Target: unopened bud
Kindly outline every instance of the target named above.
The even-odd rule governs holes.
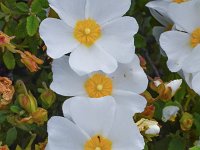
[[[48,119],[48,114],[47,110],[46,110],[42,108],[38,108],[37,111],[36,111],[32,113],[32,117],[34,122],[39,125],[43,125],[45,121],[46,122]]]
[[[142,118],[141,120],[140,120],[136,123],[141,133],[142,132],[146,134],[146,135],[150,135],[151,137],[158,136],[158,135],[160,132],[160,128],[157,121],[153,120],[150,120]]]
[[[7,145],[2,145],[4,146],[0,146],[0,150],[9,150],[9,149]]]
[[[142,117],[150,119],[152,119],[154,115],[155,111],[155,106],[153,105],[149,105],[151,106],[147,106],[144,111],[144,112],[141,113]]]
[[[193,124],[194,120],[192,115],[186,112],[185,112],[180,120],[180,124],[181,128],[183,131],[187,131],[190,130]]]
[[[19,103],[21,107],[27,111],[28,113],[32,113],[36,111],[37,109],[37,102],[35,98],[31,93],[30,91],[28,94],[22,94],[18,95],[18,96],[17,98]]]
[[[42,104],[45,108],[49,109],[47,108],[50,108],[55,101],[56,99],[56,95],[53,91],[49,89],[46,89],[41,93],[40,98],[42,102]]]

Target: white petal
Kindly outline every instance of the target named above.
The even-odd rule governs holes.
[[[200,26],[200,21],[199,17],[200,13],[199,14],[200,6],[200,1],[198,0],[192,0],[187,2],[179,4],[174,4],[169,6],[169,14],[171,18],[175,23],[176,24],[181,27],[186,31],[190,33],[197,28],[199,28]]]
[[[185,79],[186,82],[191,89],[192,87],[193,74],[184,72],[181,70],[179,73],[180,76]]]
[[[145,107],[146,107],[147,102],[145,98],[142,96],[138,94],[130,92],[122,91],[114,91],[113,93],[113,97],[114,97],[117,104],[117,108],[119,108],[120,110],[121,107],[129,111],[130,111],[130,115],[128,116],[132,116],[136,113],[140,113],[143,112]]]
[[[82,132],[77,126],[67,119],[62,117],[52,117],[48,122],[48,142],[46,150],[57,150],[55,149],[64,150],[73,150],[71,149],[82,150],[84,147],[84,145],[88,138],[87,135],[83,134]]]
[[[175,106],[168,106],[164,108],[162,114],[162,119],[165,123],[166,122],[173,116],[176,116],[179,110],[179,107]]]
[[[86,0],[48,0],[50,4],[51,9],[52,8],[58,13],[59,17],[69,25],[72,27],[74,27],[77,21],[80,20],[85,19],[85,10]]]
[[[58,58],[64,55],[65,54],[70,53],[75,48],[78,46],[78,43],[73,36],[72,30],[73,29],[66,24],[62,20],[50,18],[46,18],[40,25],[39,31],[41,37],[45,43],[47,47],[47,53],[50,57],[54,58]]]
[[[169,5],[170,3],[169,2],[160,0],[161,1],[157,0],[158,1],[154,0],[156,1],[151,1],[146,4],[146,7],[153,9],[159,12],[160,13],[162,13],[167,14]]]
[[[74,122],[82,129],[91,136],[93,136],[99,134],[100,134],[106,137],[108,133],[109,132],[113,122],[115,114],[116,104],[113,98],[109,96],[108,97],[98,98],[94,98],[92,99],[84,97],[75,97],[71,98],[70,110],[71,116]]]
[[[111,73],[115,71],[117,67],[117,62],[112,56],[105,52],[101,50],[94,46],[93,45],[90,49],[86,47],[82,45],[79,47],[71,53],[69,60],[69,63],[72,69],[75,71],[81,72],[81,74],[85,73],[90,73],[92,72],[101,70],[106,73]]]
[[[150,11],[153,17],[159,22],[166,27],[170,26],[168,25],[173,25],[173,23],[169,16],[168,15],[168,8],[170,3],[165,1],[152,1],[148,3],[147,4],[146,6],[150,8]]]
[[[94,19],[101,24],[103,24],[116,18],[118,18],[122,16],[127,12],[130,7],[131,3],[131,0],[87,0],[86,11],[86,18],[90,18]]]
[[[172,90],[172,94],[173,96],[180,87],[182,83],[182,79],[178,79],[180,80],[174,80],[168,83],[166,86],[171,88]]]
[[[160,45],[162,48],[166,53],[168,57],[168,61],[169,66],[168,66],[170,70],[175,72],[179,71],[183,64],[183,63],[187,63],[183,60],[191,53],[192,49],[192,48],[190,45],[190,36],[189,34],[177,31],[169,31],[163,33],[160,38]]]
[[[112,145],[113,150],[134,150],[132,149],[139,150],[143,150],[145,145],[144,140],[142,136],[139,131],[138,127],[136,125],[133,121],[131,116],[129,116],[129,114],[126,109],[123,111],[119,109],[117,109],[116,117],[112,127],[109,135],[108,138],[113,142]]]
[[[152,125],[148,127],[150,128],[149,129],[145,131],[145,134],[155,135],[160,133],[160,127],[157,125]]]
[[[71,98],[70,98],[66,100],[65,101],[62,106],[63,113],[64,117],[68,119],[73,122],[73,120],[71,116],[70,107],[71,103],[73,99]]]
[[[200,96],[200,73],[197,73],[194,77],[192,81],[192,87],[196,93],[197,92]]]
[[[188,73],[194,73],[200,71],[200,45],[198,45],[198,46],[194,48],[194,49],[191,53],[185,60],[185,62],[186,62],[188,63],[184,63],[183,67],[183,71],[187,72]]]
[[[85,94],[84,83],[88,77],[89,76],[81,76],[77,75],[73,70],[72,71],[69,65],[69,57],[67,56],[63,56],[62,58],[54,60],[52,65],[53,77],[53,81],[50,86],[52,90],[61,95],[68,96],[72,96],[83,95]]]
[[[115,89],[120,90],[128,91],[140,94],[141,93],[146,90],[148,84],[148,80],[146,75],[140,65],[139,57],[135,56],[132,62],[128,64],[119,64],[119,66],[117,70],[113,73],[109,75],[113,80],[113,85]]]
[[[102,38],[99,39],[96,43],[97,46],[103,50],[107,52],[115,58],[118,62],[123,63],[128,63],[133,59],[135,51],[133,35],[137,33],[138,29],[138,25],[135,19],[131,17],[122,17],[117,19],[116,19],[103,26],[102,33]]]

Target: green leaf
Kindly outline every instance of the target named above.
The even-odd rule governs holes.
[[[190,150],[200,150],[200,146],[195,146],[189,149]]]
[[[43,10],[41,2],[38,0],[34,0],[31,5],[31,12],[35,14],[36,14]]]
[[[6,51],[3,56],[3,59],[4,63],[9,70],[10,70],[14,69],[16,62],[15,64],[15,59],[12,53],[8,51]]]
[[[8,146],[12,145],[15,140],[16,140],[17,136],[17,131],[15,127],[11,128],[10,128],[7,133],[6,136],[6,142]]]
[[[173,137],[169,144],[169,146],[168,150],[184,150],[185,148],[185,143],[184,142],[180,137],[176,136],[174,137]]]
[[[27,19],[26,27],[28,35],[32,36],[36,34],[39,26],[39,21],[37,17],[32,15],[33,16],[29,16]]]
[[[29,10],[29,8],[27,4],[23,2],[19,2],[19,4],[18,2],[16,6],[20,11],[24,12],[28,12]]]
[[[27,36],[26,23],[26,19],[21,19],[18,25],[17,26],[15,34],[17,38],[25,38]]]
[[[9,14],[11,13],[10,9],[7,7],[2,3],[1,4],[1,9],[4,13]]]

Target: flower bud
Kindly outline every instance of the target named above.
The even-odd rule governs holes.
[[[36,111],[37,109],[37,102],[35,98],[31,93],[30,91],[29,94],[22,94],[18,95],[18,96],[17,98],[19,103],[21,107],[27,111],[28,113],[32,113]]]
[[[181,128],[183,131],[187,131],[190,130],[193,124],[194,120],[192,115],[186,112],[182,115],[182,118],[180,120],[180,124]]]
[[[177,114],[179,110],[179,107],[175,106],[168,106],[163,109],[162,118],[163,121],[166,122],[169,120],[169,121],[174,122],[176,118]]]
[[[9,149],[7,145],[2,145],[4,146],[0,146],[0,150],[9,150]]]
[[[180,80],[174,80],[168,83],[162,83],[164,82],[160,79],[155,79],[154,81],[150,83],[150,85],[151,89],[155,91],[159,94],[159,98],[166,101],[167,100],[171,100],[171,98],[175,95],[177,91],[180,87],[182,83],[182,82],[181,78]]]
[[[146,134],[146,135],[150,135],[152,137],[158,136],[158,135],[160,132],[160,128],[157,121],[153,120],[150,120],[142,118],[141,120],[140,120],[136,123],[141,133],[142,132]]]
[[[46,122],[48,119],[48,114],[47,110],[46,110],[42,108],[38,108],[37,111],[36,111],[31,114],[34,122],[39,125],[43,125],[45,121]]]
[[[38,65],[39,65],[43,64],[43,60],[42,60],[38,58],[34,55],[27,51],[24,52],[17,50],[17,54],[18,52],[21,56],[21,61],[30,71],[31,72],[36,72],[40,69]]]
[[[154,105],[150,105],[151,106],[147,106],[145,109],[141,114],[141,116],[145,118],[152,119],[154,115],[155,110],[155,106]]]
[[[55,101],[56,99],[56,95],[53,91],[49,89],[46,89],[41,93],[40,98],[42,102],[42,104],[45,108],[49,109],[47,108],[50,108]]]
[[[9,42],[14,38],[16,38],[14,36],[10,37],[1,31],[0,32],[0,47],[4,52],[4,50],[6,47],[9,51],[14,52],[16,51],[14,50],[15,48],[16,47]]]

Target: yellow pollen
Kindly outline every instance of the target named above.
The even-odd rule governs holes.
[[[193,48],[195,48],[199,43],[200,45],[200,28],[198,28],[194,30],[191,35],[190,43]]]
[[[90,139],[86,142],[84,146],[84,150],[112,150],[112,142],[108,139],[102,136],[98,135],[96,136],[95,136]]]
[[[186,0],[173,0],[173,2],[178,3],[182,3],[188,1]]]
[[[86,20],[81,20],[77,22],[74,29],[74,33],[73,33],[75,38],[82,44],[88,47],[92,46],[100,37],[101,35],[101,28],[100,26],[95,20],[91,19],[84,19]]]
[[[103,85],[97,85],[97,88],[100,92],[103,88]]]
[[[91,32],[90,28],[86,28],[85,30],[85,34],[87,34],[87,35],[91,33]]]
[[[98,73],[91,76],[91,77],[87,79],[84,86],[85,86],[85,89],[89,97],[94,98],[98,98],[111,95],[112,93],[112,88],[113,90],[112,83],[112,79],[108,77],[105,75]]]

